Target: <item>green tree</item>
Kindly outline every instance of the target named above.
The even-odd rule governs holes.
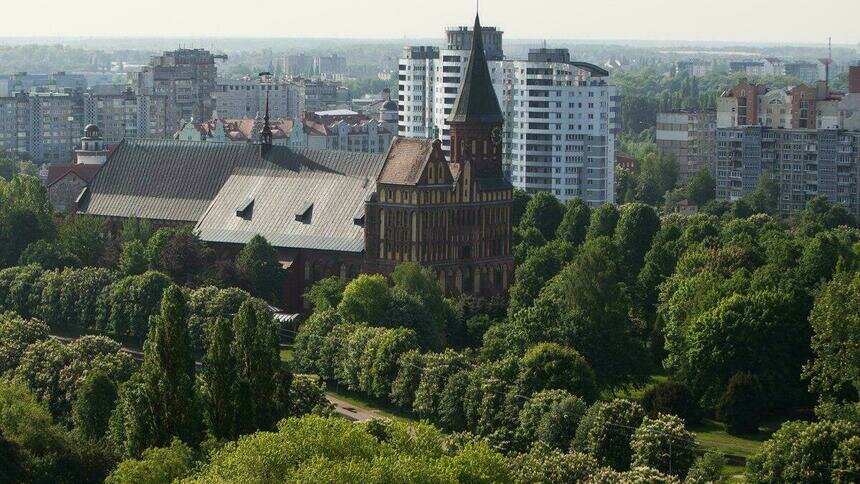
[[[514,284],[510,289],[509,313],[514,314],[519,310],[531,306],[547,282],[556,275],[573,256],[573,247],[569,243],[562,241],[555,241],[549,244],[531,251],[525,261],[518,265],[515,270]]]
[[[765,174],[759,180],[755,190],[746,197],[746,199],[752,209],[753,213],[760,213],[776,215],[779,207],[779,188],[769,175]]]
[[[598,402],[590,407],[578,426],[575,441],[575,448],[587,453],[596,459],[602,465],[608,465],[614,469],[622,471],[629,468],[632,456],[632,452],[630,444],[634,432],[641,424],[644,418],[644,411],[637,403],[621,399],[615,399],[608,402]]]
[[[716,417],[725,423],[726,429],[731,434],[751,433],[756,431],[766,409],[765,402],[765,396],[758,378],[754,375],[747,373],[737,373],[729,380],[725,391],[717,402],[715,409]]]
[[[218,316],[209,328],[207,352],[203,362],[203,373],[202,390],[207,428],[212,435],[220,439],[229,439],[235,437],[236,421],[236,400],[238,396],[236,392],[236,362],[230,345],[233,339],[232,322],[226,318]]]
[[[203,271],[209,268],[212,256],[212,252],[196,235],[187,229],[178,229],[165,241],[158,255],[154,268],[162,271],[171,277],[176,282],[188,285],[199,279]],[[150,242],[156,239],[153,237]]]
[[[30,244],[41,239],[53,239],[55,232],[53,217],[53,210],[49,202],[46,189],[37,177],[26,175],[17,175],[9,183],[0,178],[0,266],[8,266],[15,263],[19,258],[22,251]]]
[[[585,240],[591,216],[591,210],[584,200],[580,198],[575,198],[566,202],[565,212],[557,230],[556,237],[569,242],[575,246],[582,244]]]
[[[335,309],[341,301],[347,282],[336,275],[317,281],[305,295],[305,299],[309,301],[315,311],[325,311],[331,309]]]
[[[143,388],[148,402],[152,409],[154,424],[152,439],[145,447],[165,445],[175,436],[187,442],[196,442],[200,428],[199,415],[194,385],[195,381],[195,366],[188,329],[188,313],[186,300],[181,290],[176,286],[170,286],[164,292],[159,315],[152,317],[151,329],[144,345],[144,360],[140,371]]]
[[[532,227],[537,229],[546,240],[551,240],[555,237],[556,232],[564,214],[564,208],[555,196],[548,192],[538,192],[528,203],[519,225],[521,229],[524,229]]]
[[[593,371],[584,358],[574,350],[554,343],[541,343],[529,349],[522,358],[520,365],[521,369],[520,382],[522,388],[526,396],[543,390],[556,389],[565,390],[590,402],[597,398],[597,390]]]
[[[591,456],[578,452],[563,452],[556,449],[552,449],[544,445],[534,445],[529,452],[516,455],[510,460],[515,483],[533,483],[548,484],[564,482],[568,483],[579,482],[586,482],[597,472],[598,464]]]
[[[124,244],[135,239],[145,246],[153,234],[153,229],[149,220],[135,217],[123,219],[123,222],[121,232],[121,239]]]
[[[0,375],[10,375],[17,368],[24,353],[31,344],[48,339],[49,331],[48,325],[36,320],[26,320],[10,312],[0,313]]]
[[[716,195],[715,187],[716,183],[708,168],[702,167],[690,178],[687,187],[687,196],[690,202],[700,207],[704,205],[708,202],[715,199]]]
[[[545,390],[532,394],[530,399],[524,405],[519,415],[519,426],[516,432],[516,437],[521,448],[528,448],[535,440],[554,448],[566,451],[587,408],[584,400],[564,390]]]
[[[385,319],[385,311],[389,304],[390,295],[388,285],[384,276],[377,274],[362,274],[350,282],[344,290],[342,299],[336,309],[345,322],[362,322],[374,325],[380,325]]]
[[[805,375],[810,381],[810,386],[819,396],[819,402],[840,405],[851,404],[860,393],[860,355],[857,349],[860,345],[860,273],[837,273],[832,281],[824,285],[816,300],[809,319],[813,332],[811,343],[813,357],[805,369]]]
[[[170,285],[170,279],[162,273],[153,271],[149,271],[140,275],[126,277],[108,287],[100,308],[100,327],[113,334],[120,336],[133,336],[139,338],[145,338],[148,332],[150,316],[156,314],[165,289]]]
[[[241,434],[247,433],[260,429],[270,429],[283,414],[286,404],[284,395],[289,389],[283,387],[279,343],[275,321],[262,301],[249,300],[242,304],[233,322],[233,339],[232,352],[235,359],[238,391],[237,412],[237,431]]]
[[[58,269],[66,267],[75,267],[81,264],[80,260],[74,255],[55,243],[44,240],[37,240],[26,247],[22,252],[18,261],[18,265],[24,265],[37,264],[46,270]]]
[[[281,299],[280,295],[282,291],[283,270],[278,259],[277,251],[270,245],[266,239],[259,235],[255,235],[242,249],[236,259],[236,265],[238,272],[244,283],[245,287],[251,294],[271,302],[276,302]]]
[[[123,243],[118,266],[119,271],[126,276],[132,276],[141,274],[147,271],[146,248],[141,241],[136,239],[132,239]]]
[[[104,220],[95,217],[84,215],[75,215],[67,218],[59,225],[57,238],[59,245],[66,251],[77,256],[85,266],[98,266],[103,257],[107,240]]]
[[[157,484],[171,482],[188,476],[192,471],[194,460],[192,449],[178,439],[173,439],[169,447],[151,448],[144,451],[140,459],[131,459],[121,462],[105,481],[106,484]]]
[[[660,229],[660,220],[656,212],[653,208],[643,204],[635,203],[622,206],[619,219],[613,239],[620,252],[622,270],[629,275],[628,280],[634,280],[643,266],[645,256],[651,247],[653,238]]]
[[[655,418],[660,414],[669,414],[678,416],[687,424],[697,423],[701,420],[702,412],[695,397],[686,385],[670,380],[649,387],[643,395],[640,402],[649,416]]]
[[[532,197],[525,191],[520,189],[514,189],[512,196],[512,217],[511,222],[512,226],[518,226],[526,210],[527,206]]]
[[[106,433],[111,413],[118,397],[118,389],[116,384],[106,372],[100,371],[95,371],[86,376],[78,389],[77,396],[72,408],[72,419],[74,427],[84,438],[96,440],[102,439]]]
[[[633,466],[643,466],[652,468],[664,473],[684,477],[696,459],[696,442],[694,436],[685,428],[684,423],[678,416],[662,414],[653,419],[646,416],[641,424],[633,434],[630,444],[633,454]]]
[[[607,203],[592,211],[587,231],[587,239],[591,239],[603,236],[612,238],[619,218],[619,213],[614,204]]]

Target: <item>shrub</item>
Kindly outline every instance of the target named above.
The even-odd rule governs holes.
[[[725,391],[719,400],[715,409],[716,417],[725,423],[727,432],[734,434],[755,432],[762,418],[765,405],[763,391],[757,377],[748,373],[738,373],[731,378]]]
[[[653,468],[661,472],[683,477],[694,463],[696,456],[696,443],[693,435],[685,428],[682,420],[674,415],[660,415],[655,419],[646,417],[634,433],[630,444],[633,452],[633,467],[639,467],[644,466]]]
[[[649,416],[654,418],[659,414],[671,414],[682,418],[688,425],[698,423],[701,419],[701,410],[694,396],[687,386],[682,383],[671,381],[659,383],[649,388],[642,397],[641,404]]]

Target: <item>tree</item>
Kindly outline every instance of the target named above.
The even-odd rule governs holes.
[[[716,183],[708,168],[702,166],[690,179],[687,186],[687,195],[688,199],[691,203],[700,207],[715,199],[716,193],[715,189]]]
[[[518,226],[525,212],[531,197],[526,191],[519,189],[514,189],[512,195],[512,216],[511,223],[514,227]]]
[[[10,375],[18,366],[21,358],[28,347],[35,342],[47,340],[49,333],[48,325],[36,320],[26,320],[12,313],[0,313],[0,375]]]
[[[609,237],[613,237],[619,217],[619,213],[614,204],[606,203],[591,212],[591,216],[587,232],[587,239],[591,239],[603,236]]]
[[[615,399],[609,402],[598,402],[591,406],[577,428],[575,443],[575,449],[583,451],[595,458],[602,465],[607,465],[617,470],[623,471],[629,469],[632,456],[630,444],[634,432],[641,424],[644,418],[644,412],[641,406],[628,400]]]
[[[132,276],[141,274],[147,271],[146,248],[141,241],[136,239],[132,239],[122,244],[122,251],[120,255],[118,268],[121,273],[126,276]]]
[[[463,404],[470,380],[470,374],[469,370],[462,370],[449,377],[439,397],[437,422],[442,428],[451,431],[465,431],[466,423]]]
[[[591,457],[580,452],[564,452],[539,444],[532,447],[528,453],[518,454],[511,459],[511,464],[514,482],[521,483],[538,483],[542,484],[586,482],[594,475],[598,468],[597,462]]]
[[[613,239],[620,252],[622,270],[628,275],[628,280],[633,281],[641,269],[644,262],[645,255],[651,247],[653,238],[660,229],[660,220],[656,212],[653,208],[643,204],[635,203],[622,206],[619,218]]]
[[[377,274],[362,274],[350,282],[344,290],[342,299],[336,309],[345,322],[362,322],[374,325],[380,325],[385,320],[385,311],[389,304],[390,295],[388,285],[384,276]]]
[[[669,380],[650,387],[644,393],[640,402],[649,416],[655,418],[660,414],[669,414],[678,416],[687,424],[698,423],[701,419],[702,413],[697,401],[687,386],[681,383]]]
[[[162,271],[169,275],[174,281],[187,285],[198,279],[203,270],[209,267],[212,253],[194,233],[187,229],[179,229],[174,231],[168,239],[164,241],[155,263],[154,268]],[[150,241],[156,240],[155,235]]]
[[[164,292],[159,315],[152,317],[151,329],[144,345],[144,360],[140,371],[142,386],[147,400],[151,406],[154,419],[153,435],[145,447],[165,445],[175,436],[187,442],[196,442],[200,428],[194,384],[195,380],[195,366],[188,329],[188,313],[186,300],[181,290],[176,286],[170,286]]]
[[[696,459],[696,442],[694,436],[686,429],[682,420],[678,416],[661,414],[653,419],[646,416],[641,424],[633,434],[630,445],[633,452],[633,466],[643,466],[652,468],[664,473],[684,477]]]
[[[77,256],[83,265],[92,266],[99,265],[104,253],[107,240],[104,220],[95,217],[84,215],[76,215],[68,217],[59,227],[57,239],[60,246],[66,251]]]
[[[77,396],[72,408],[72,419],[74,427],[85,439],[99,440],[103,438],[107,430],[110,416],[118,397],[118,389],[116,384],[105,371],[95,371],[86,376],[78,389]]]
[[[209,432],[217,438],[223,439],[235,438],[236,421],[236,362],[230,345],[233,339],[232,322],[226,318],[219,316],[208,328],[209,333],[208,338],[207,352],[203,363],[203,375],[202,392],[205,410],[204,414]]]
[[[305,295],[305,299],[310,302],[315,311],[324,311],[336,308],[342,298],[347,282],[336,275],[318,280]]]
[[[21,254],[18,260],[18,264],[23,266],[25,265],[36,264],[47,270],[59,269],[66,267],[75,267],[81,264],[80,260],[74,255],[57,244],[44,240],[38,240],[28,245]]]
[[[424,362],[424,356],[418,350],[412,350],[404,353],[399,357],[397,364],[397,374],[392,383],[389,397],[392,403],[402,408],[408,409],[412,409],[416,392],[421,380]]]
[[[778,213],[779,205],[779,186],[773,181],[769,175],[765,174],[760,177],[755,190],[746,197],[747,202],[751,208],[753,213],[761,213],[775,215]]]
[[[384,313],[383,325],[393,328],[410,328],[416,333],[418,345],[422,348],[429,350],[440,350],[445,344],[445,327],[446,315],[433,312],[426,304],[434,304],[428,301],[414,293],[408,292],[400,287],[394,287],[389,291],[388,306]],[[438,303],[439,311],[446,309],[440,298]]]
[[[843,443],[858,436],[857,424],[844,421],[823,421],[814,423],[791,421],[785,423],[763,444],[759,453],[748,459],[746,477],[751,482],[833,482],[833,477],[840,477],[839,471],[844,471],[848,469],[833,466],[835,459],[841,460]]]
[[[178,439],[173,439],[169,447],[151,448],[144,451],[140,459],[131,459],[121,462],[105,481],[106,484],[157,484],[182,479],[191,473],[194,460],[192,449]]]
[[[819,402],[840,405],[850,404],[860,393],[860,355],[857,350],[860,345],[860,288],[860,274],[837,273],[832,281],[824,285],[816,300],[809,319],[813,332],[811,343],[813,357],[805,369],[805,377],[810,380],[810,387],[819,394]]]
[[[279,342],[274,320],[265,305],[260,301],[248,300],[243,303],[233,321],[233,339],[232,352],[236,362],[236,371],[238,391],[237,410],[237,433],[242,434],[261,429],[267,430],[272,428],[288,406],[283,395],[289,390],[283,387],[281,366]]]
[[[722,471],[726,464],[726,460],[723,455],[717,452],[707,452],[696,459],[693,465],[689,470],[686,477],[685,482],[694,483],[718,483],[722,482]]]
[[[573,247],[569,243],[562,241],[555,241],[549,244],[531,251],[525,261],[518,265],[515,270],[515,283],[510,289],[509,313],[514,314],[519,310],[531,306],[545,284],[558,273],[562,268],[573,256]]]
[[[435,353],[425,354],[423,358],[423,367],[419,384],[416,389],[413,405],[413,411],[422,418],[432,418],[437,415],[439,399],[449,378],[453,375],[466,367],[466,362],[463,355],[449,349],[441,353]]]
[[[538,192],[528,203],[519,225],[523,229],[531,227],[536,228],[547,241],[553,239],[564,214],[564,208],[555,196],[548,192]]]
[[[591,211],[585,201],[580,198],[575,198],[566,202],[565,212],[557,230],[556,237],[567,241],[575,246],[582,244],[585,240],[590,221]]]
[[[519,426],[516,432],[517,441],[521,448],[528,448],[534,441],[538,441],[550,447],[566,451],[587,408],[585,401],[581,398],[571,394],[564,390],[545,390],[532,394],[530,399],[526,402],[519,415]]]
[[[523,357],[521,363],[520,385],[527,396],[542,390],[557,389],[565,390],[590,402],[597,398],[597,390],[593,372],[585,359],[574,350],[552,343],[541,343],[529,349]]]
[[[831,204],[825,195],[819,195],[809,200],[806,206],[798,217],[797,225],[801,233],[810,236],[814,235],[820,231],[832,229],[842,225],[852,226],[856,227],[857,220],[846,210],[844,206]]]
[[[726,429],[731,434],[751,433],[756,431],[766,409],[765,404],[765,396],[758,378],[754,375],[747,373],[736,373],[729,381],[725,391],[718,401],[715,408],[716,417],[725,423]]]
[[[37,177],[26,175],[17,175],[10,182],[0,179],[0,266],[8,266],[15,263],[19,258],[22,251],[31,243],[41,239],[53,239],[55,232],[53,217],[53,210],[49,202],[46,189]]]
[[[153,234],[153,229],[149,220],[135,217],[123,219],[123,222],[121,232],[121,239],[124,244],[135,239],[145,246]]]
[[[283,270],[279,261],[277,251],[269,244],[267,240],[258,234],[253,237],[243,248],[237,257],[236,264],[237,269],[246,289],[253,295],[274,303],[278,301],[282,292]]]
[[[782,408],[804,397],[800,377],[802,364],[807,360],[809,349],[808,343],[809,333],[802,308],[798,308],[798,302],[788,294],[771,291],[761,291],[746,295],[736,294],[723,299],[713,308],[695,319],[687,334],[687,346],[684,355],[678,355],[681,362],[679,376],[707,408],[715,405],[732,376],[739,372],[755,372],[761,380],[766,401],[775,408]],[[670,357],[682,348],[673,346],[669,348]]]
[[[119,336],[133,336],[141,339],[146,337],[148,330],[150,316],[156,314],[165,289],[170,285],[170,279],[162,273],[153,271],[148,271],[140,275],[126,277],[108,287],[99,312],[100,327]]]

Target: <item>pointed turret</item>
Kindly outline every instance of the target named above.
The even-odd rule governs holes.
[[[267,91],[266,98],[264,120],[262,129],[260,133],[260,144],[267,146],[271,146],[273,137],[271,128],[270,124],[269,111],[269,96]]]
[[[476,14],[472,38],[472,43],[469,61],[460,85],[459,92],[448,120],[449,123],[503,123],[503,117],[493,85],[489,70],[483,45],[482,30],[478,14]]]

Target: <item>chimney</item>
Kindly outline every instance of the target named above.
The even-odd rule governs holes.
[[[849,93],[856,94],[860,94],[860,66],[851,66],[849,69],[848,80],[849,78]]]

